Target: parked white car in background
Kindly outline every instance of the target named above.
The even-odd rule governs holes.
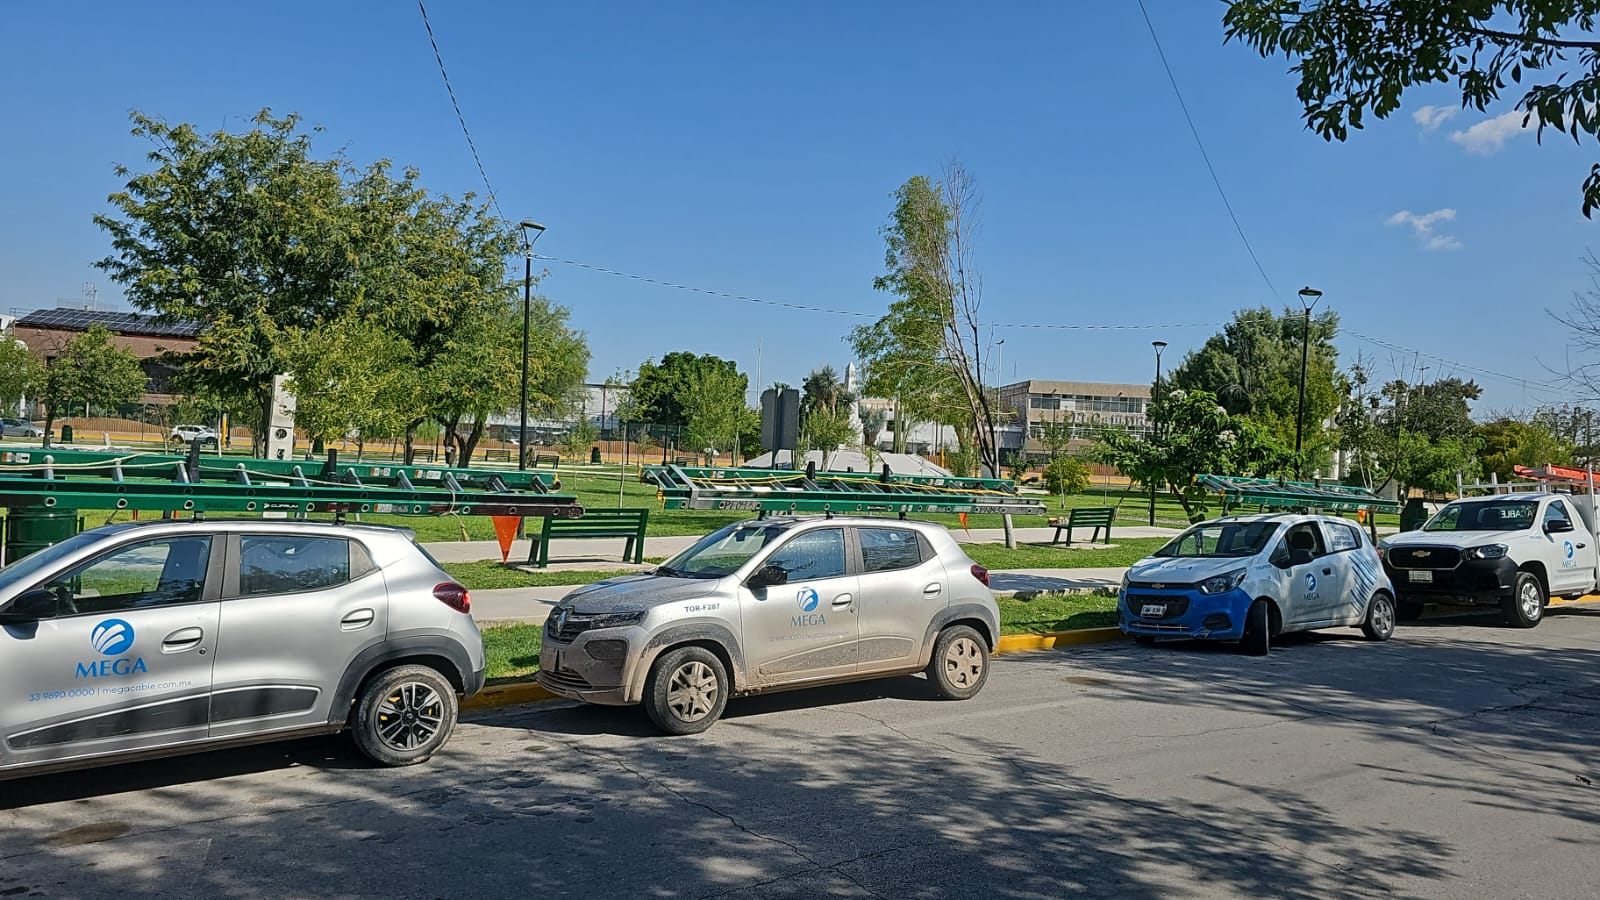
[[[173,428],[169,437],[169,441],[187,446],[196,441],[200,442],[202,446],[218,444],[218,434],[212,427],[204,425],[178,425]]]
[[[32,422],[13,418],[0,419],[0,432],[5,437],[39,438],[43,436],[43,429]]]

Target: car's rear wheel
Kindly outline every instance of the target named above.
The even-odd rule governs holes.
[[[1387,641],[1394,632],[1396,620],[1394,603],[1387,594],[1379,592],[1371,599],[1365,619],[1361,626],[1363,633],[1369,640],[1380,641]]]
[[[1246,654],[1254,656],[1266,656],[1270,651],[1270,614],[1267,601],[1258,599],[1250,606],[1245,618],[1245,625],[1240,647]]]
[[[1542,583],[1536,575],[1528,572],[1519,572],[1515,584],[1512,597],[1502,602],[1502,610],[1509,625],[1520,628],[1534,628],[1541,622],[1547,597]]]
[[[977,694],[986,682],[988,673],[989,653],[987,642],[975,629],[965,625],[956,625],[943,630],[936,641],[927,672],[935,691],[942,699],[965,700]]]
[[[428,666],[406,665],[388,670],[370,680],[358,700],[353,727],[354,739],[359,749],[372,760],[386,766],[405,766],[420,763],[431,757],[448,739],[457,721],[458,701],[455,689],[443,675]]]
[[[645,687],[644,706],[650,718],[661,730],[674,735],[687,735],[705,731],[720,717],[725,708],[728,695],[728,675],[720,659],[710,651],[700,646],[689,646],[667,652],[657,659]]]

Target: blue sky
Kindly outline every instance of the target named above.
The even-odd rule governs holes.
[[[1221,323],[1239,306],[1292,303],[1301,284],[1315,285],[1343,318],[1342,359],[1371,354],[1384,376],[1414,360],[1353,333],[1511,377],[1489,377],[1428,358],[1428,379],[1453,372],[1477,377],[1487,390],[1480,409],[1522,407],[1572,393],[1515,381],[1549,382],[1566,367],[1566,344],[1548,314],[1589,283],[1581,258],[1595,227],[1579,215],[1579,187],[1595,154],[1557,136],[1536,142],[1495,115],[1463,111],[1447,87],[1414,91],[1402,112],[1334,145],[1304,130],[1286,64],[1222,42],[1220,3],[1146,0],[1170,60],[1224,186],[1278,294],[1272,295],[1240,244],[1186,126],[1136,4],[778,3],[434,3],[428,10],[464,111],[506,216],[545,222],[540,253],[725,292],[877,314],[889,299],[870,290],[884,259],[879,232],[898,184],[958,156],[983,193],[979,247],[986,318],[993,322],[1092,325]],[[51,306],[94,281],[103,304],[120,304],[120,289],[90,264],[109,248],[90,218],[118,186],[113,164],[139,165],[146,148],[127,134],[132,108],[215,130],[269,106],[326,127],[322,147],[419,167],[430,189],[453,194],[484,189],[445,93],[415,3],[145,4],[4,4],[0,120],[10,124],[0,155],[0,309]],[[551,262],[543,287],[590,336],[596,380],[676,349],[733,357],[762,381],[798,381],[816,364],[847,362],[844,332],[862,320],[705,297]],[[1155,338],[1169,341],[1168,365],[1215,329],[1169,327],[1110,331],[1002,328],[1004,377],[1148,382]]]

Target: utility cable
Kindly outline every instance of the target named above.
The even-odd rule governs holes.
[[[473,139],[449,77],[423,1],[418,0],[419,9],[440,73],[464,136],[485,186],[490,201],[500,219],[506,220]]]
[[[1212,163],[1165,54],[1143,0],[1137,0],[1151,38],[1192,135],[1212,180],[1242,243],[1273,297],[1274,303],[1279,300],[1279,294],[1263,267],[1244,231]]]

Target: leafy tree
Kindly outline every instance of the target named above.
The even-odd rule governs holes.
[[[862,429],[862,446],[867,449],[876,450],[879,438],[888,421],[888,411],[879,407],[863,407],[858,409],[858,416]]]
[[[329,441],[355,433],[362,448],[368,439],[396,437],[404,431],[412,413],[417,387],[410,346],[387,329],[358,315],[313,330],[296,330],[283,340],[290,378],[289,389],[296,398],[295,422],[313,441]]]
[[[831,411],[837,411],[840,402],[848,404],[854,400],[845,390],[844,386],[833,366],[825,364],[811,372],[802,383],[802,402],[808,407],[824,407]]]
[[[1074,428],[1070,423],[1058,420],[1046,420],[1039,424],[1038,440],[1045,449],[1047,460],[1059,459],[1067,454],[1074,436]]]
[[[1172,372],[1171,385],[1187,390],[1201,390],[1215,395],[1231,415],[1244,415],[1265,427],[1280,444],[1293,447],[1298,420],[1300,372],[1307,327],[1302,313],[1287,309],[1280,316],[1263,307],[1236,311],[1232,321],[1197,350],[1190,352]],[[1333,342],[1339,320],[1334,312],[1325,312],[1310,321],[1306,384],[1303,454],[1310,463],[1306,469],[1319,468],[1337,442],[1323,424],[1335,415],[1343,392]]]
[[[108,408],[135,401],[142,397],[148,384],[148,378],[136,353],[113,345],[111,332],[103,325],[97,323],[66,341],[53,361],[44,370],[40,394],[47,407],[45,429],[48,438],[55,420],[65,408],[80,404],[92,407]]]
[[[582,461],[599,437],[599,430],[596,426],[588,417],[584,416],[577,419],[568,430],[563,441],[562,448],[568,457],[574,459]]]
[[[1549,419],[1534,416],[1526,420],[1503,416],[1492,421],[1478,425],[1475,430],[1479,446],[1479,457],[1485,474],[1493,473],[1502,481],[1512,480],[1515,466],[1572,465],[1575,461],[1576,447],[1551,428]]]
[[[1154,428],[1150,435],[1142,439],[1124,431],[1109,428],[1104,432],[1096,455],[1139,484],[1168,491],[1194,522],[1204,517],[1209,494],[1194,484],[1195,475],[1208,474],[1271,477],[1289,474],[1293,467],[1292,453],[1256,422],[1229,413],[1212,393],[1172,389],[1151,403],[1148,416]]]
[[[884,318],[853,330],[848,341],[864,365],[866,393],[889,398],[895,403],[896,449],[903,451],[903,438],[914,422],[931,421],[963,428],[974,437],[970,446],[981,463],[995,473],[1000,470],[998,448],[994,439],[999,410],[983,379],[990,347],[981,339],[981,278],[977,272],[973,241],[978,201],[974,180],[958,163],[949,165],[937,183],[922,175],[909,179],[894,194],[896,206],[883,232],[886,245],[886,273],[874,280],[874,288],[896,296]]]
[[[831,410],[825,406],[805,408],[801,423],[800,442],[805,449],[823,451],[822,469],[827,469],[831,463],[833,453],[841,447],[852,444],[857,434],[846,409]]]
[[[745,397],[748,381],[745,375],[736,371],[731,373],[723,366],[703,366],[691,373],[688,394],[681,399],[686,418],[687,440],[692,448],[697,451],[707,448],[732,456],[742,450],[741,442],[742,432],[746,431],[749,418]]]
[[[685,404],[694,384],[710,370],[720,370],[730,376],[748,381],[738,370],[735,362],[709,354],[698,356],[686,350],[665,354],[659,363],[651,359],[641,364],[638,375],[631,385],[631,395],[637,407],[640,420],[657,425],[682,427],[689,423]]]
[[[24,344],[16,339],[10,331],[0,332],[0,406],[11,412],[21,400],[34,394],[43,376],[43,370],[34,356]]]
[[[1067,456],[1058,456],[1051,459],[1045,467],[1044,480],[1047,490],[1063,497],[1069,494],[1076,494],[1085,491],[1089,487],[1091,473],[1089,467],[1080,460]]]
[[[1591,35],[1599,7],[1591,0],[1228,0],[1223,20],[1228,40],[1241,40],[1266,58],[1281,53],[1295,63],[1290,71],[1300,79],[1297,92],[1308,128],[1328,140],[1346,140],[1349,128],[1361,128],[1367,112],[1383,119],[1400,108],[1404,92],[1413,86],[1455,81],[1463,105],[1482,112],[1501,97],[1509,82],[1531,82],[1514,107],[1524,112],[1523,124],[1536,123],[1541,137],[1546,127],[1578,137],[1600,134],[1600,43]],[[1596,164],[1584,185],[1584,216],[1600,205],[1600,166]]]
[[[1339,416],[1342,447],[1351,454],[1352,467],[1367,485],[1379,491],[1396,484],[1404,497],[1413,487],[1437,493],[1453,490],[1457,473],[1477,478],[1479,437],[1471,417],[1470,402],[1479,398],[1481,390],[1475,383],[1450,376],[1430,383],[1410,383],[1398,377],[1370,393],[1369,365],[1359,360],[1348,375],[1355,394]]]

